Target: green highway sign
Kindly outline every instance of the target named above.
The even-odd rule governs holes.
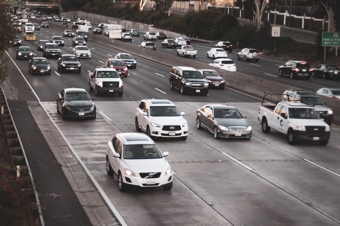
[[[340,46],[340,32],[323,32],[322,35],[322,46],[334,46],[332,47]]]

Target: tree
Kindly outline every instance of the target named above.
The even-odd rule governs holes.
[[[142,11],[143,11],[145,5],[147,1],[148,0],[139,0],[139,10]]]
[[[156,12],[165,13],[166,15],[169,11],[174,1],[175,0],[153,0],[155,3],[154,7],[153,7]]]
[[[336,11],[338,15],[340,13],[339,6],[339,1],[337,0],[313,0],[312,3],[316,8],[320,7],[321,8],[326,12],[328,20],[328,26],[327,31],[332,32],[334,32],[336,28],[335,27],[335,22],[340,19],[335,19],[339,17],[340,16],[335,14]]]
[[[265,7],[266,7],[267,1],[268,0],[254,0],[255,7],[254,18],[255,22],[255,26],[256,32],[259,32],[261,28],[261,23]]]

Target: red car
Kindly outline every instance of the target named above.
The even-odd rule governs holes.
[[[128,74],[128,69],[123,60],[113,58],[109,58],[106,62],[104,66],[105,67],[110,67],[115,69],[119,74],[122,78],[122,76],[126,77],[130,74]]]

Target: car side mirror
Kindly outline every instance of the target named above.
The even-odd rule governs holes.
[[[148,116],[147,112],[145,111],[143,111],[142,114],[144,116]]]
[[[284,113],[279,114],[284,118],[287,119],[287,115],[288,114]]]
[[[113,157],[116,158],[120,158],[120,154],[116,152],[113,152]]]
[[[60,97],[59,96],[58,100],[63,101],[64,99]]]
[[[95,77],[94,73],[92,76],[91,74],[91,78],[95,78]]]
[[[167,157],[169,154],[169,152],[163,152],[163,157]]]
[[[185,112],[180,112],[181,116],[184,116],[185,114]]]
[[[243,118],[247,118],[248,117],[244,115]]]

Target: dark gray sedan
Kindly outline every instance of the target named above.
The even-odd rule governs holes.
[[[29,60],[28,69],[30,74],[45,74],[50,75],[51,73],[51,69],[50,64],[45,57],[33,57],[33,58]]]
[[[200,129],[204,128],[213,134],[215,139],[222,138],[243,138],[248,140],[251,139],[252,133],[252,128],[248,122],[242,114],[233,106],[225,104],[209,104],[205,105],[197,110],[196,119],[196,128]]]

